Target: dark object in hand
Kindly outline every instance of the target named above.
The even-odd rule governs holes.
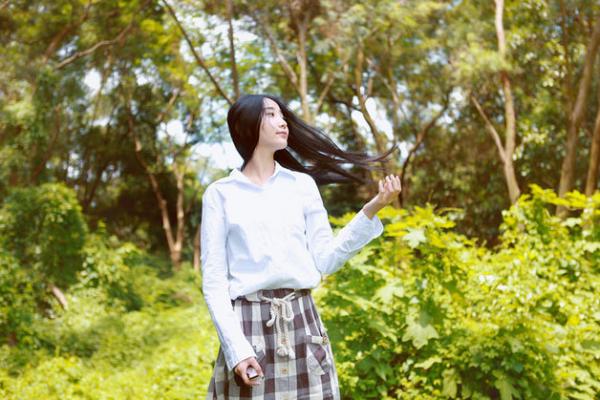
[[[255,380],[259,378],[259,376],[257,372],[254,368],[250,366],[250,367],[247,368],[246,373],[249,379],[254,381]]]
[[[247,377],[253,382],[264,379],[264,376],[258,375],[257,371],[252,367],[248,366],[246,370]],[[265,354],[264,350],[259,350],[261,351],[257,351],[257,357],[256,359],[260,366],[264,371],[266,366],[265,363]],[[241,376],[234,372],[233,374],[235,383],[240,387],[246,386]]]
[[[247,376],[250,381],[255,382],[253,381],[258,381],[262,378],[253,367],[249,366],[246,371]],[[236,373],[234,373],[234,379],[237,385],[241,387],[246,386],[242,378]]]

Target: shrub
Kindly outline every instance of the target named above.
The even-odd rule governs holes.
[[[0,249],[0,337],[5,339],[6,342],[12,345],[23,341],[30,332],[31,325],[35,312],[34,292],[30,278],[24,269],[20,266],[15,258]]]
[[[600,312],[599,235],[600,193],[590,198],[572,192],[566,199],[559,199],[550,191],[532,185],[532,193],[521,196],[518,202],[503,214],[501,245],[491,251],[451,230],[461,210],[447,209],[435,213],[431,205],[411,211],[386,208],[379,214],[388,221],[383,239],[376,240],[321,286],[316,295],[324,310],[323,314],[333,342],[344,397],[367,399],[429,399],[460,398],[483,399],[595,399],[600,390]],[[559,202],[581,212],[579,216],[562,221],[550,214],[548,207]]]
[[[9,195],[0,209],[0,306],[3,312],[0,318],[0,338],[13,346],[18,344],[27,347],[36,347],[40,345],[33,332],[33,325],[39,311],[51,310],[50,291],[52,285],[63,288],[75,282],[77,270],[81,268],[81,252],[87,230],[76,196],[72,190],[61,184],[46,184],[39,187],[14,189]]]
[[[65,287],[75,282],[75,272],[81,268],[82,255],[81,251],[86,238],[87,228],[74,191],[62,184],[48,183],[38,187],[14,189],[6,199],[0,211],[0,246],[12,255],[27,270],[30,277],[37,279],[42,289],[46,288],[49,281],[58,286]]]

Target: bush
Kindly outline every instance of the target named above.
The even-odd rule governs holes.
[[[38,311],[48,312],[52,306],[50,290],[53,285],[64,288],[76,281],[76,273],[82,266],[82,248],[86,236],[87,228],[74,192],[62,184],[46,184],[39,187],[14,189],[5,200],[0,212],[0,306],[3,312],[0,318],[0,337],[10,344],[34,348],[41,345],[33,333],[34,319],[38,317]]]
[[[30,278],[24,269],[20,266],[15,258],[0,249],[0,337],[5,339],[6,342],[12,345],[22,342],[28,336],[36,310],[36,306],[34,300],[34,292]]]
[[[47,183],[38,187],[14,189],[6,199],[0,211],[0,246],[13,256],[28,272],[29,276],[37,280],[41,289],[46,289],[49,281],[63,288],[75,282],[75,272],[81,268],[82,256],[81,251],[86,238],[87,228],[74,191],[62,184]]]
[[[106,303],[115,309],[132,310],[138,310],[143,306],[143,302],[132,286],[134,275],[143,272],[134,269],[141,266],[133,262],[142,252],[132,243],[120,243],[115,236],[108,236],[104,229],[104,225],[100,223],[97,231],[89,235],[82,251],[83,257],[82,269],[77,274],[77,284],[72,287],[75,293],[87,288],[96,288],[104,292],[102,296]]]
[[[78,291],[87,288],[99,288],[104,289],[106,301],[113,307],[123,307],[123,311],[135,311],[149,305],[156,309],[162,309],[191,304],[198,297],[197,288],[199,276],[188,263],[184,263],[181,270],[177,274],[169,276],[163,276],[165,260],[145,253],[130,242],[121,242],[114,236],[106,235],[103,224],[99,224],[99,229],[89,236],[82,252],[84,256],[83,268],[78,274],[78,283],[71,289]],[[170,265],[170,261],[166,260],[166,264]]]
[[[460,210],[446,209],[436,213],[430,205],[424,208],[417,207],[411,212],[386,208],[379,214],[387,220],[385,238],[376,240],[321,286],[316,295],[333,342],[344,398],[379,399],[434,399],[457,398],[484,399],[595,399],[600,391],[600,302],[599,237],[600,192],[590,199],[573,192],[566,199],[560,199],[551,191],[532,185],[532,193],[521,196],[518,203],[503,213],[501,245],[491,251],[452,231]],[[548,207],[559,203],[580,211],[580,216],[562,221],[550,214]]]
[[[143,307],[135,311],[129,311],[114,299],[109,299],[109,291],[91,279],[84,284],[72,286],[67,296],[69,304],[69,310],[56,309],[56,319],[34,320],[33,330],[44,346],[40,350],[0,347],[0,399],[54,399],[77,398],[83,399],[160,398],[197,399],[205,394],[218,346],[218,340],[199,290],[199,276],[188,267],[167,279],[159,278],[155,269],[139,264],[131,264],[127,256],[123,277],[139,298]],[[125,246],[108,251],[108,253],[122,251],[116,262],[121,264]],[[138,262],[146,257],[136,252],[133,258]]]

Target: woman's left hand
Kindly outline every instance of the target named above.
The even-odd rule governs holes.
[[[388,175],[383,179],[379,181],[379,191],[375,198],[375,201],[384,206],[392,202],[394,198],[396,198],[401,191],[401,183],[400,178],[396,175]]]
[[[375,214],[382,208],[389,203],[396,197],[397,197],[401,190],[400,178],[395,175],[388,175],[383,180],[379,180],[379,193],[369,201],[363,208],[365,213],[369,219],[372,219]]]

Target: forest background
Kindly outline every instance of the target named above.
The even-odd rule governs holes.
[[[202,193],[206,185],[237,166],[225,120],[228,107],[243,93],[272,93],[280,96],[306,120],[319,126],[345,149],[381,154],[397,139],[401,149],[382,166],[402,178],[402,196],[379,213],[386,231],[314,291],[332,339],[344,399],[598,399],[600,391],[600,193],[598,189],[600,155],[600,4],[595,0],[451,1],[405,0],[358,1],[320,0],[267,1],[135,0],[0,1],[0,398],[16,399],[197,399],[205,394],[219,343],[201,294],[199,231]],[[320,187],[334,229],[341,227],[377,191],[376,183],[370,186],[330,185]],[[375,183],[382,176],[357,170]]]

